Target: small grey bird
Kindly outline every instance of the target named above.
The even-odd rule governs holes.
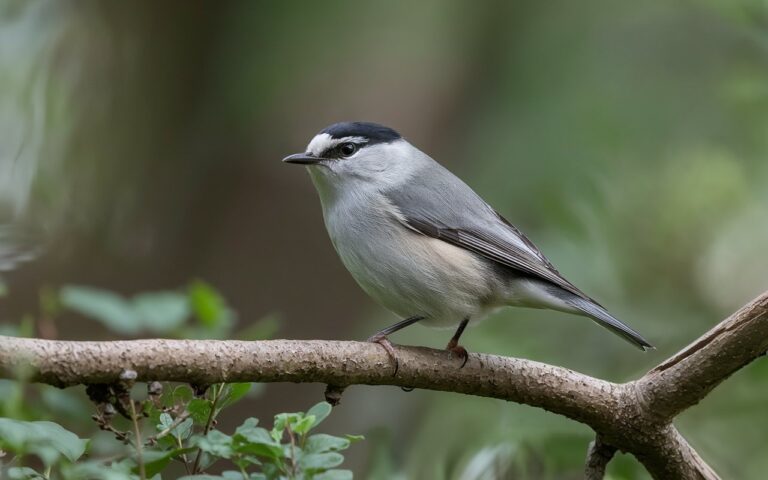
[[[457,343],[470,319],[478,319],[497,307],[514,306],[551,309],[588,317],[641,349],[653,348],[641,335],[617,319],[562,276],[534,244],[460,179],[412,145],[394,130],[378,124],[362,122],[345,122],[328,126],[312,139],[305,152],[288,156],[282,161],[306,166],[319,194],[326,226],[333,244],[343,263],[364,291],[381,304],[406,319],[376,333],[369,340],[382,344],[393,359],[397,370],[397,361],[388,335],[419,321],[431,326],[458,327],[446,348],[467,362],[467,351]]]

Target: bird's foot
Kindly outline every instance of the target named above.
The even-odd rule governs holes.
[[[458,368],[463,368],[466,364],[468,360],[468,352],[463,346],[459,345],[457,341],[451,340],[446,347],[446,349],[459,359],[463,360],[461,366]]]
[[[377,333],[367,339],[368,342],[377,343],[381,345],[386,351],[392,361],[394,365],[393,377],[397,375],[399,368],[399,362],[394,349],[393,345],[386,335],[381,333]]]

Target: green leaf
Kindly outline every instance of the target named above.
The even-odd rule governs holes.
[[[279,442],[275,441],[267,430],[257,426],[258,420],[254,418],[248,418],[241,426],[237,428],[234,437],[234,448],[240,453],[244,453],[276,459],[283,457],[283,452]]]
[[[298,421],[297,421],[293,427],[293,431],[298,434],[302,435],[308,432],[312,428],[316,421],[316,417],[313,415],[307,415],[302,418]]]
[[[49,466],[54,464],[59,461],[60,457],[60,452],[56,449],[48,445],[37,444],[39,445],[30,446],[28,451],[30,451],[39,457],[44,465]]]
[[[276,415],[271,433],[272,438],[277,442],[281,442],[286,427],[296,423],[300,418],[301,414],[295,413],[282,413]]]
[[[211,401],[203,398],[194,398],[187,404],[187,409],[190,413],[192,419],[199,424],[205,424],[211,412],[211,408],[212,406]]]
[[[326,453],[313,453],[302,456],[299,460],[299,464],[304,470],[313,471],[320,471],[332,468],[338,466],[343,462],[344,458],[341,454],[333,452]]]
[[[236,429],[235,435],[241,437],[247,441],[251,442],[276,444],[266,429],[257,426],[258,424],[258,419],[252,417],[245,420],[243,424]]]
[[[180,480],[243,480],[243,474],[238,471],[228,470],[230,471],[224,471],[221,476],[206,474],[189,475],[177,478]],[[248,475],[248,480],[265,480],[268,478],[264,475],[259,473],[253,473]]]
[[[248,417],[236,430],[236,432],[240,432],[242,430],[246,430],[257,427],[259,423],[259,422],[258,418],[252,417]]]
[[[162,431],[168,429],[173,423],[173,419],[171,415],[167,413],[161,413],[159,417],[159,421],[160,423],[156,425],[157,431]]]
[[[228,471],[222,471],[222,478],[229,480],[243,480],[244,478],[243,474],[239,471],[230,470]],[[252,473],[245,477],[249,480],[265,480],[268,478],[264,474],[258,473]]]
[[[9,479],[14,480],[21,480],[42,479],[47,478],[33,469],[28,467],[12,467],[7,470],[7,474]]]
[[[190,313],[190,309],[188,299],[184,294],[176,292],[154,292],[140,294],[134,297],[132,304],[139,322],[145,329],[154,333],[168,333],[181,326],[188,317]]]
[[[191,418],[187,418],[187,419],[183,421],[176,427],[172,431],[172,435],[177,438],[183,440],[189,437],[192,431],[193,424],[193,420]]]
[[[20,453],[32,453],[37,455],[48,465],[54,462],[60,454],[74,462],[84,453],[87,442],[73,433],[66,430],[56,423],[45,421],[26,422],[5,418],[0,418],[0,447]]]
[[[231,458],[233,453],[232,444],[232,437],[229,436],[217,430],[213,430],[203,437],[199,437],[196,442],[197,446],[202,450],[212,455],[224,458]]]
[[[332,410],[332,406],[327,402],[320,402],[312,407],[307,411],[307,415],[314,415],[315,419],[313,426],[313,428],[320,424],[324,419],[328,417]]]
[[[222,476],[213,475],[207,474],[198,474],[196,475],[187,475],[179,478],[176,480],[227,480],[227,478]]]
[[[334,469],[328,471],[317,474],[313,476],[313,480],[353,480],[353,473],[349,470],[344,470]]]
[[[283,480],[282,472],[278,465],[274,463],[265,463],[261,468],[266,477],[270,480],[277,480],[275,479]]]
[[[106,464],[101,461],[81,461],[76,464],[62,466],[63,478],[70,480],[92,479],[105,480],[136,480],[138,477],[130,472],[135,463],[132,459],[126,459],[119,462],[111,462]]]
[[[366,438],[362,435],[351,435],[347,434],[349,435],[345,435],[345,438],[351,442],[349,443],[353,443],[364,440]]]
[[[338,451],[347,449],[350,445],[350,440],[343,438],[320,433],[322,434],[315,434],[308,437],[304,446],[305,451],[313,453],[323,453],[331,451]]]
[[[303,417],[303,413],[281,413],[276,415],[273,428],[281,431],[285,430],[286,426],[292,426],[296,424]]]
[[[188,289],[188,296],[192,310],[201,325],[212,330],[229,327],[233,320],[233,314],[220,294],[213,287],[202,281],[199,280],[192,282]]]
[[[241,399],[249,393],[253,384],[249,382],[243,383],[237,383],[229,384],[224,388],[227,388],[225,400],[222,403],[222,408],[229,406],[235,403]]]
[[[147,476],[151,477],[161,472],[169,464],[172,459],[187,453],[195,451],[195,447],[187,447],[185,448],[180,448],[169,451],[151,450],[149,449],[144,451],[142,458]],[[138,474],[138,467],[133,469],[133,473]]]
[[[221,476],[206,474],[189,475],[177,478],[177,480],[243,480],[243,474],[238,471],[231,471],[224,471]],[[247,480],[268,480],[265,475],[258,473],[253,473],[248,475]]]
[[[191,431],[193,423],[192,418],[187,418],[170,430],[170,434],[174,437],[181,439],[186,439]],[[159,418],[159,422],[156,426],[158,432],[168,429],[173,425],[175,421],[171,415],[165,412],[160,414]]]
[[[134,335],[141,331],[142,325],[131,304],[122,297],[112,292],[95,288],[80,286],[64,286],[60,293],[60,300],[62,305],[83,315],[98,321],[114,332],[126,335]]]
[[[129,301],[116,293],[96,288],[81,286],[64,286],[59,294],[61,305],[100,322],[112,331],[127,335],[134,335],[144,330],[150,331],[154,333],[167,333],[181,326],[190,314],[190,306],[185,294],[177,292],[154,292],[139,294]]]
[[[259,457],[265,457],[271,459],[279,459],[284,457],[283,447],[265,443],[248,442],[250,443],[246,443],[238,444],[235,448],[238,453],[252,455]]]
[[[184,384],[177,386],[172,390],[171,397],[171,404],[186,403],[190,401],[194,398],[193,392],[189,385]]]

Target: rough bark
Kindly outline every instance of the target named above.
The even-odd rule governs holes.
[[[610,445],[606,445],[602,440],[598,435],[595,440],[589,444],[585,469],[585,480],[600,480],[604,478],[606,467],[615,454],[616,448]]]
[[[458,368],[460,361],[445,351],[419,347],[395,347],[401,367],[395,376],[387,352],[379,345],[359,342],[278,340],[249,342],[238,341],[148,340],[101,342],[80,342],[0,337],[0,376],[50,384],[63,387],[79,384],[107,384],[118,382],[122,371],[136,371],[138,381],[175,381],[203,385],[224,382],[317,382],[327,384],[334,398],[339,397],[346,386],[358,384],[411,387],[491,397],[539,407],[589,425],[597,434],[596,442],[589,450],[586,468],[587,479],[602,478],[607,464],[616,450],[633,453],[656,479],[717,479],[717,475],[676,430],[671,421],[677,414],[697,403],[731,374],[765,353],[768,348],[768,293],[767,291],[693,343],[637,380],[621,384],[604,381],[563,368],[528,360],[472,353],[465,368]]]
[[[678,353],[652,370],[638,381],[638,386],[644,393],[648,409],[663,419],[671,419],[684,410],[698,403],[715,387],[735,372],[768,351],[768,291],[745,306]]]

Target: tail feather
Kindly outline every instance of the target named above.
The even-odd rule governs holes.
[[[655,348],[636,331],[611,315],[602,307],[588,300],[575,296],[566,300],[570,305],[595,321],[595,322],[611,331],[644,351]]]

